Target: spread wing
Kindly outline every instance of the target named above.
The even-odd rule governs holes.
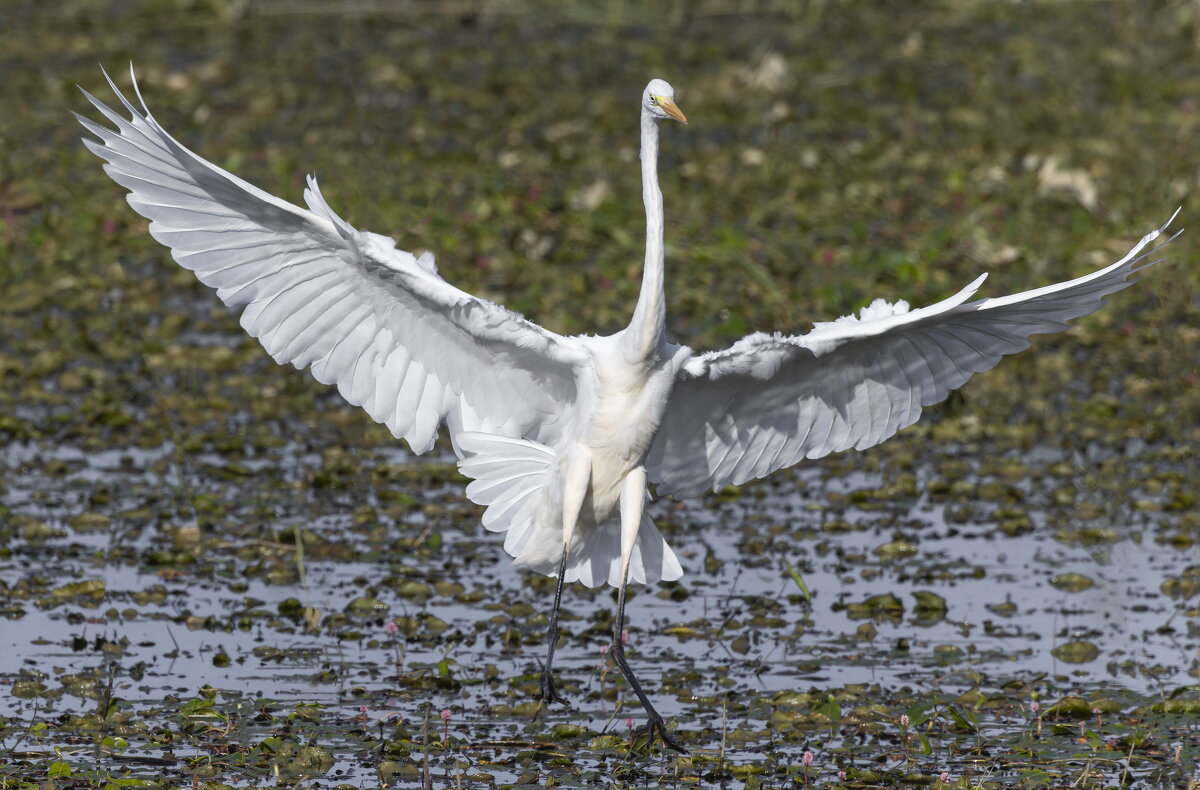
[[[128,203],[151,222],[150,233],[229,306],[242,309],[240,323],[279,362],[309,368],[321,383],[336,384],[344,399],[363,408],[419,453],[432,448],[441,421],[450,422],[452,433],[463,427],[522,436],[551,432],[578,395],[576,374],[587,358],[571,340],[548,331],[503,308],[453,287],[439,276],[430,254],[418,257],[396,248],[392,238],[356,230],[335,214],[322,197],[312,176],[304,193],[307,210],[270,195],[194,154],[169,135],[144,107],[136,108],[107,80],[131,116],[128,120],[83,92],[115,129],[75,116],[99,141],[84,139],[85,146],[106,161],[105,172],[129,191]]]
[[[662,493],[685,495],[747,481],[802,461],[853,448],[860,450],[876,445],[919,419],[922,408],[939,402],[974,374],[993,368],[1002,357],[1029,347],[1029,335],[1061,331],[1069,320],[1098,310],[1105,297],[1135,282],[1131,275],[1154,262],[1145,258],[1175,236],[1144,252],[1169,225],[1171,220],[1143,238],[1124,258],[1105,268],[1073,280],[1009,296],[968,302],[987,275],[980,277],[956,295],[937,304],[910,312],[906,303],[889,304],[879,299],[856,315],[817,325],[803,336],[754,334],[723,350],[694,357],[681,370],[647,460],[648,473]]]

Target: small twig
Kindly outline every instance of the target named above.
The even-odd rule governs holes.
[[[1137,731],[1135,729],[1130,739],[1130,746],[1126,758],[1120,782],[1119,783],[1120,786],[1125,786],[1127,781],[1130,768],[1131,767],[1132,757],[1136,742]]]
[[[320,624],[320,618],[312,604],[311,590],[308,581],[305,564],[304,546],[301,526],[297,524],[293,528],[294,539],[296,548],[294,557],[300,582],[304,595],[304,621],[306,629],[312,632],[316,632]]]
[[[724,765],[727,737],[727,705],[725,701],[722,702],[722,725],[721,740],[719,752],[718,772],[723,775],[724,769]]]
[[[180,649],[179,645],[172,632],[168,624],[164,624],[170,638],[175,648],[177,654],[180,653]]]
[[[1089,777],[1093,760],[1089,759],[1083,767],[1079,777],[1072,783],[1071,788],[1078,787],[1085,779]]]
[[[427,523],[425,527],[418,537],[416,543],[419,545],[425,542],[436,526],[441,522],[441,518],[432,518]]]
[[[19,736],[12,746],[7,749],[10,754],[14,752],[17,748],[25,739],[28,734],[32,731],[32,727],[37,723],[41,705],[41,698],[35,698],[33,710],[25,729]]]
[[[429,756],[429,730],[431,705],[426,705],[424,719],[422,728],[423,752],[423,776],[422,785],[425,790],[432,790],[432,780],[430,771]]]
[[[601,731],[607,733],[618,716],[623,706],[623,699],[619,697],[617,698],[613,713],[603,727]]]

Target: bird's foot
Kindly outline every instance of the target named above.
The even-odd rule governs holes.
[[[681,754],[688,755],[688,750],[683,746],[670,734],[662,717],[655,712],[650,714],[647,723],[635,731],[638,734],[645,734],[647,738],[647,746],[652,745],[656,733],[665,746]]]
[[[543,671],[541,679],[540,691],[535,698],[546,705],[557,703],[570,707],[569,701],[558,693],[552,676],[549,671]]]

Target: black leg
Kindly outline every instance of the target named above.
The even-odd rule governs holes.
[[[540,690],[537,698],[547,704],[558,702],[565,704],[569,704],[567,700],[559,695],[555,687],[552,672],[552,664],[559,635],[559,617],[567,560],[567,553],[565,549],[559,570],[553,607],[547,634],[548,648],[548,655],[542,672]]]
[[[682,754],[688,754],[687,750],[669,734],[662,716],[653,707],[630,668],[625,657],[622,635],[624,630],[624,618],[626,598],[626,589],[623,583],[619,590],[617,616],[614,631],[614,645],[611,651],[619,668],[646,711],[648,719],[645,729],[652,744],[656,733],[666,746]]]

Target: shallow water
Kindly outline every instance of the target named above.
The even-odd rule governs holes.
[[[71,447],[10,444],[1,455],[11,516],[45,527],[9,544],[0,574],[20,602],[9,604],[0,633],[0,675],[8,684],[35,679],[47,693],[0,697],[0,715],[11,721],[62,721],[94,712],[101,699],[117,698],[149,722],[169,722],[179,701],[214,689],[231,719],[248,718],[268,699],[279,707],[320,705],[335,763],[325,778],[372,782],[376,771],[339,733],[357,721],[419,728],[425,705],[452,710],[450,731],[466,744],[551,739],[554,726],[571,723],[590,733],[625,733],[627,716],[643,717],[604,655],[613,600],[609,592],[567,588],[556,670],[575,709],[544,712],[535,721],[526,700],[536,687],[549,586],[530,587],[447,480],[403,492],[448,510],[356,525],[346,511],[305,517],[305,495],[274,501],[277,523],[221,533],[202,528],[180,543],[177,521],[149,519],[126,530],[82,526],[74,516],[96,488],[120,492],[104,509],[120,513],[150,493],[187,488],[233,502],[247,502],[260,472],[288,482],[309,479],[322,469],[322,456],[290,444],[243,462],[230,482],[180,471],[174,446],[91,453]],[[780,693],[838,694],[852,688],[873,695],[952,700],[971,691],[1037,690],[1133,703],[1195,684],[1200,660],[1195,615],[1159,589],[1196,560],[1192,551],[1166,548],[1136,526],[1092,524],[1102,541],[1071,541],[1045,525],[1055,519],[1042,469],[1086,461],[1045,449],[1025,459],[1030,478],[1014,482],[1032,526],[1024,534],[1004,535],[990,516],[996,504],[968,498],[973,517],[946,519],[964,500],[942,501],[928,490],[940,474],[932,464],[911,469],[918,496],[889,496],[884,472],[813,464],[777,479],[692,503],[656,502],[653,510],[688,572],[682,582],[638,590],[628,608],[631,660],[659,707],[703,751],[719,749],[722,731],[755,730],[770,722]],[[261,534],[291,522],[306,529],[305,584],[295,574],[295,545]],[[438,544],[404,552],[380,547],[440,520]],[[294,611],[301,603],[344,618],[313,632]],[[81,581],[104,582],[95,598],[55,598],[52,590]],[[123,756],[186,760],[177,748],[140,744]],[[757,747],[725,744],[729,764],[754,764]],[[888,593],[899,607],[858,611],[855,605]],[[916,608],[917,592],[941,596],[946,610]],[[406,455],[380,447],[370,459],[404,466]],[[796,566],[813,597],[810,607],[783,561]],[[394,617],[413,637],[390,639],[383,625]],[[186,463],[219,469],[221,456],[202,453]],[[1075,592],[1059,588],[1072,573],[1092,583]],[[516,782],[519,773],[491,766],[494,781]],[[1056,656],[1056,647],[1089,644],[1082,655]],[[443,677],[417,692],[404,678]],[[248,722],[239,737],[270,734]],[[980,733],[1003,729],[1003,719],[980,724]],[[346,507],[373,492],[348,490]],[[364,611],[351,603],[364,595],[374,599]],[[1023,721],[1019,699],[1006,715]],[[965,478],[976,485],[986,477],[971,469]],[[431,585],[414,594],[403,582]]]

